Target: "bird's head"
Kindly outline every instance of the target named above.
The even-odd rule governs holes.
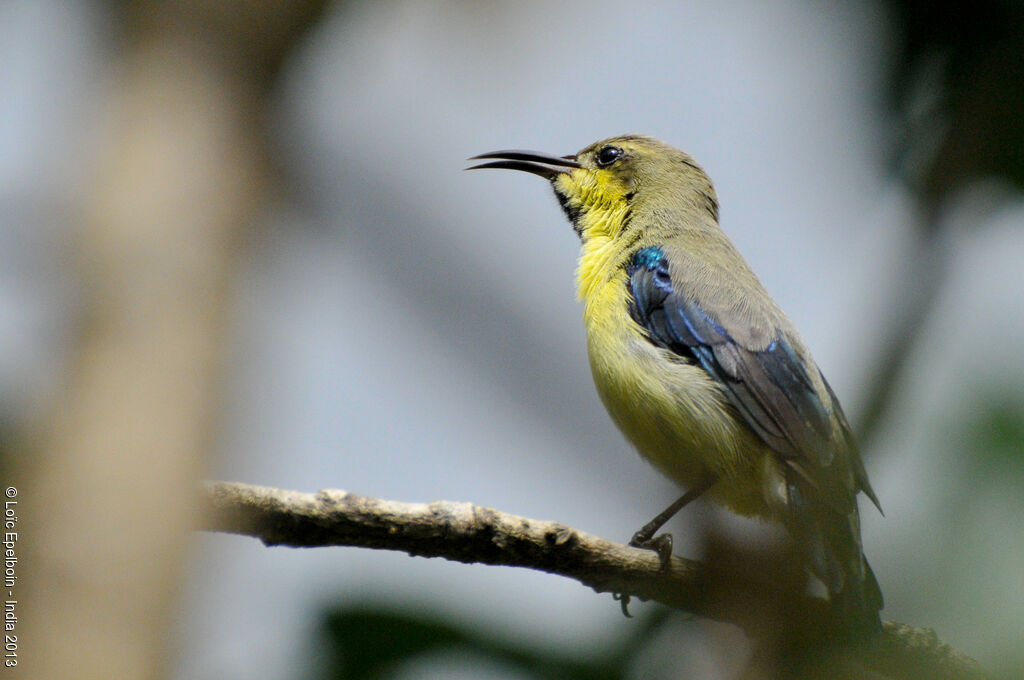
[[[596,233],[614,237],[620,235],[631,214],[642,205],[644,214],[659,215],[667,222],[683,224],[710,220],[717,223],[718,207],[714,190],[706,174],[687,154],[651,137],[636,135],[626,135],[595,142],[573,155],[559,156],[529,151],[511,150],[491,152],[475,156],[471,160],[495,159],[468,169],[498,168],[519,170],[542,176],[550,181],[562,207],[584,241]]]

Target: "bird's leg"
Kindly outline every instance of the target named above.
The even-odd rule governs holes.
[[[653,535],[683,507],[704,493],[716,482],[716,477],[708,476],[686,491],[683,495],[641,528],[634,534],[629,542],[629,546],[653,550],[658,554],[663,569],[667,569],[672,555],[672,535],[667,533],[656,537]]]

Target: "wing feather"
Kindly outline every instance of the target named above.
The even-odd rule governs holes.
[[[678,354],[695,360],[724,388],[727,395],[749,426],[775,451],[783,457],[809,456],[817,466],[830,466],[834,453],[832,413],[818,394],[805,366],[784,334],[776,332],[765,350],[746,348],[727,329],[724,323],[705,310],[691,292],[678,290],[670,275],[668,260],[661,248],[651,247],[639,251],[632,259],[627,269],[632,297],[630,312],[635,321],[645,328],[652,342]]]

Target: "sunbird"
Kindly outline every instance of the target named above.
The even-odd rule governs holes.
[[[758,516],[782,524],[800,547],[808,568],[826,587],[833,612],[844,629],[866,633],[880,631],[881,591],[862,550],[857,495],[861,491],[881,510],[840,404],[792,323],[773,300],[720,226],[718,200],[709,177],[686,153],[648,136],[626,135],[595,142],[573,155],[561,156],[522,150],[494,151],[469,160],[490,160],[467,169],[499,168],[524,171],[547,179],[582,244],[576,275],[577,293],[583,304],[590,366],[598,393],[613,421],[644,458],[688,492],[635,534],[629,544],[656,550],[666,564],[671,554],[671,536],[655,532],[682,507],[701,494],[743,516]]]

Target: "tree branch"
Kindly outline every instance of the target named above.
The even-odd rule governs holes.
[[[787,637],[784,644],[818,650],[835,642],[826,603],[787,586],[787,579],[761,564],[757,569],[730,569],[723,559],[702,563],[674,556],[665,570],[653,552],[615,543],[555,522],[534,520],[467,503],[439,501],[427,504],[381,500],[338,490],[322,490],[314,494],[228,482],[206,483],[202,529],[253,536],[269,546],[311,547],[346,546],[403,551],[413,556],[440,557],[454,561],[530,568],[571,578],[599,592],[620,593],[740,626],[754,637],[779,640],[777,616],[751,616],[750,611],[774,608],[776,615],[799,619],[800,638]],[[881,639],[856,651],[856,666],[890,678],[929,678],[972,679],[986,677],[975,661],[940,641],[933,631],[886,621]],[[829,653],[830,664],[837,663],[837,647]],[[850,649],[839,650],[849,666]]]

